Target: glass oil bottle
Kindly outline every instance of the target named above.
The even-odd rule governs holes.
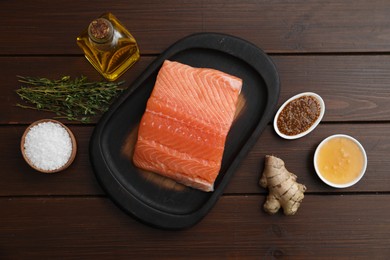
[[[77,43],[84,52],[86,58],[94,67],[101,74],[109,81],[114,81],[119,77],[140,58],[139,49],[136,40],[130,33],[119,21],[112,13],[106,13],[91,22],[86,30],[77,37]]]

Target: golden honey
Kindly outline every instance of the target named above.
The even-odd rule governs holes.
[[[363,153],[359,146],[352,139],[341,136],[339,137],[331,138],[322,145],[318,151],[316,159],[317,168],[324,179],[332,183],[341,185],[349,183],[359,178],[364,168],[365,158]]]

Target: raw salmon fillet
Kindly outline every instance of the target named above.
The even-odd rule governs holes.
[[[133,161],[137,167],[157,173],[190,187],[205,191],[213,191],[215,180],[220,170],[227,135],[231,127],[235,114],[237,102],[242,86],[242,80],[236,77],[214,69],[204,68],[196,68],[177,62],[165,60],[159,72],[153,91],[147,103],[146,110],[140,122],[138,137],[134,152]]]

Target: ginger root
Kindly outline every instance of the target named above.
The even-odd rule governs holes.
[[[304,194],[306,187],[296,181],[297,176],[287,170],[283,161],[275,156],[266,155],[265,160],[265,165],[263,173],[259,183],[263,188],[268,188],[269,194],[266,201],[263,206],[265,211],[270,214],[274,214],[282,207],[285,215],[294,215],[297,211],[304,197]]]

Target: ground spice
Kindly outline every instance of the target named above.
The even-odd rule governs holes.
[[[309,96],[303,96],[289,102],[284,108],[279,115],[277,122],[277,126],[280,132],[287,135],[291,136],[299,134],[309,129],[315,122],[319,117],[321,108],[319,103],[317,99],[313,97]]]
[[[59,169],[69,161],[72,151],[72,146],[71,137],[64,127],[59,124],[51,122],[42,122],[32,127],[26,135],[24,144],[25,154],[31,163],[36,167],[43,170],[50,171]]]

